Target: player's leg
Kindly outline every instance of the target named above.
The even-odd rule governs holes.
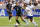
[[[11,21],[12,14],[9,14],[9,21]]]
[[[22,21],[24,21],[26,23],[24,19],[27,19],[25,18],[27,17],[24,18],[22,15],[21,17]]]
[[[30,18],[30,21],[34,24],[35,24],[36,27],[37,27],[37,25],[33,19],[32,15]]]
[[[25,17],[21,16],[22,21],[26,22],[24,20],[24,18]]]
[[[25,21],[26,22],[26,26],[30,24],[27,22],[29,21],[25,20],[29,18],[25,16],[24,22]]]
[[[19,19],[18,21],[19,14],[16,14],[16,20],[17,24],[16,22],[15,27],[18,27],[20,24]]]
[[[25,25],[29,25],[29,24],[26,19],[27,19],[26,15],[24,18],[23,16],[23,21],[27,24]]]
[[[12,12],[8,11],[7,12],[9,16],[9,20],[11,23]]]
[[[11,20],[12,14],[13,13],[9,11],[9,20]]]
[[[20,16],[16,16],[16,21],[19,25],[21,23],[18,21],[18,17]]]

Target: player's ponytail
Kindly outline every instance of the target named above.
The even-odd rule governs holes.
[[[24,6],[27,7],[27,4],[25,2]]]

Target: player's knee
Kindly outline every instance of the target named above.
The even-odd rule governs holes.
[[[15,19],[18,20],[18,18]]]
[[[11,16],[12,16],[12,15],[11,14]]]
[[[26,19],[28,18],[23,18]]]
[[[10,15],[9,14],[9,16],[10,16]]]
[[[32,24],[34,21],[35,20],[32,20]]]
[[[21,15],[21,20],[23,20],[23,17]]]
[[[32,22],[32,21],[31,20],[31,22]]]
[[[18,16],[16,16],[16,20],[18,20]]]
[[[24,19],[22,18],[21,18],[22,20]]]
[[[32,22],[32,19],[29,20]]]
[[[16,19],[17,20],[18,20],[17,16]]]
[[[12,16],[12,15],[13,14],[9,15]]]

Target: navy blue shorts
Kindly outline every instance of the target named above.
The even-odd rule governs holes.
[[[17,14],[15,15],[19,17],[20,16],[21,18],[21,14]]]
[[[22,12],[18,12],[18,14],[16,11],[16,16],[20,16],[20,18],[22,14],[20,13]]]
[[[33,19],[33,16],[27,16],[27,18],[32,19]]]
[[[7,11],[8,14],[12,14],[12,12],[11,11]]]

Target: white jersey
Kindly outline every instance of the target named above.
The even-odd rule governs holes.
[[[35,7],[33,5],[29,6],[31,5],[27,5],[28,8],[33,9]]]
[[[34,6],[33,5],[29,6],[31,5],[26,6],[33,12],[32,9],[33,11]]]
[[[12,8],[13,7],[17,4],[12,4]]]
[[[25,10],[28,16],[33,16],[32,12],[27,6]],[[31,12],[31,13],[28,11],[29,9]]]
[[[24,2],[28,4],[30,1],[31,0],[25,0]]]

